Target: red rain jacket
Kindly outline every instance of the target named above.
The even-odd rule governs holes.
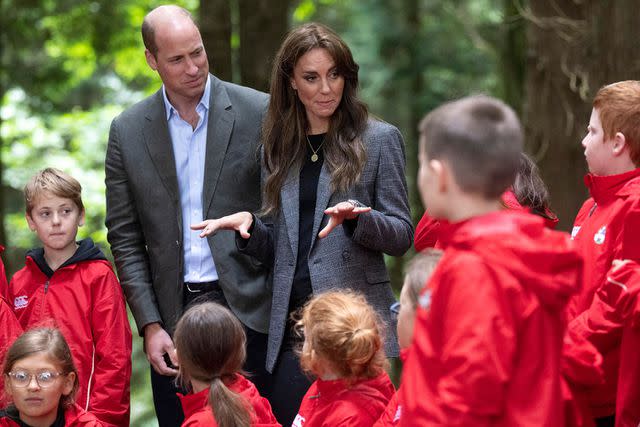
[[[79,387],[76,400],[79,406],[93,413],[104,425],[120,427],[129,425],[129,388],[131,372],[131,355],[132,337],[125,306],[124,295],[110,264],[90,239],[84,239],[73,256],[54,272],[45,263],[42,249],[29,251],[26,260],[26,266],[14,275],[9,286],[9,291],[15,314],[24,329],[40,326],[54,326],[59,328],[69,344],[78,371]]]
[[[235,380],[227,386],[229,389],[245,398],[251,407],[253,412],[251,416],[251,425],[259,427],[280,427],[272,412],[271,407],[267,399],[261,396],[253,383],[241,375],[237,375]],[[210,389],[208,388],[200,392],[193,394],[184,395],[177,393],[181,402],[185,417],[182,427],[196,426],[215,427],[217,426],[212,409],[208,402],[209,393]]]
[[[400,401],[403,409],[400,426],[502,426],[517,427],[564,426],[564,406],[562,394],[561,353],[566,324],[565,309],[570,296],[577,292],[582,276],[582,261],[567,234],[546,228],[542,218],[516,211],[503,210],[470,219],[454,225],[454,229],[445,243],[446,250],[420,298],[412,346],[403,373]]]
[[[318,379],[312,384],[303,399],[298,413],[291,427],[370,427],[378,419],[385,409],[390,399],[395,394],[395,389],[385,371],[375,378],[359,380],[349,386],[343,379],[328,381]]]
[[[75,405],[65,410],[65,427],[105,427],[106,425],[102,423],[91,413],[85,411],[77,405]],[[18,415],[9,416],[5,413],[0,416],[0,427],[19,427],[20,425],[14,418]]]
[[[385,410],[373,427],[387,427],[399,425],[402,411],[402,406],[399,402],[400,389],[393,394]],[[408,356],[409,348],[400,349],[400,358],[403,363],[405,363]]]
[[[0,365],[3,365],[6,352],[16,338],[22,333],[22,329],[11,308],[0,294]],[[4,375],[0,375],[0,407],[4,407],[8,401],[4,397]]]
[[[414,247],[418,252],[430,247],[442,249],[442,243],[438,241],[448,232],[449,222],[445,220],[437,220],[430,217],[426,211],[416,227],[414,238]],[[501,197],[503,203],[507,209],[529,212],[529,209],[520,205],[512,191],[508,189]],[[558,223],[558,219],[553,212],[549,211],[547,213],[550,218],[545,218],[544,220],[547,227],[554,229]]]
[[[631,259],[640,262],[640,239],[637,234],[640,229],[640,168],[623,174],[608,176],[587,175],[584,179],[592,197],[584,203],[575,220],[572,235],[578,249],[585,259],[584,284],[582,291],[571,300],[569,307],[569,329],[585,335],[603,355],[604,385],[594,388],[590,394],[590,408],[596,418],[615,414],[617,382],[620,359],[620,343],[622,331],[614,321],[606,331],[606,324],[601,325],[597,335],[591,335],[588,319],[602,318],[606,317],[607,310],[616,310],[608,305],[611,301],[593,304],[596,292],[607,284],[606,277],[614,259]]]

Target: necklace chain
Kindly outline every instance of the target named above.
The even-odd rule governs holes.
[[[317,153],[318,153],[325,141],[324,137],[323,140],[320,144],[316,150],[315,151],[308,137],[308,135],[305,135],[306,139],[313,154],[311,156],[311,160],[312,162],[316,162],[317,161],[319,157]]]

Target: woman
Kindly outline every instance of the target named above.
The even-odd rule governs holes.
[[[272,305],[266,368],[273,373],[273,394],[270,399],[275,415],[283,425],[290,425],[309,383],[300,370],[295,352],[299,340],[292,328],[291,314],[303,306],[311,295],[331,289],[351,289],[362,293],[388,326],[391,322],[388,308],[394,299],[384,261],[384,254],[400,256],[411,246],[413,233],[407,197],[404,148],[401,135],[395,127],[369,117],[366,106],[357,98],[358,68],[347,45],[330,29],[317,23],[310,23],[292,30],[285,39],[275,59],[271,79],[271,98],[263,129],[263,175],[265,179],[261,219],[246,211],[194,225],[203,237],[222,229],[238,230],[238,247],[272,269]],[[387,329],[385,348],[387,356],[397,356],[398,350],[394,327]]]

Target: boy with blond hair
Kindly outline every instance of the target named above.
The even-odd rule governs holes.
[[[486,96],[473,96],[443,105],[431,113],[421,122],[419,187],[424,204],[434,218],[451,222],[452,232],[447,234],[444,254],[420,298],[411,350],[404,368],[400,398],[403,405],[401,426],[564,426],[564,413],[562,397],[561,352],[566,323],[564,312],[569,298],[578,290],[583,265],[567,234],[546,229],[543,219],[523,212],[502,209],[500,196],[513,182],[518,168],[523,138],[520,124],[514,112],[502,102]]]
[[[13,276],[8,288],[9,300],[20,323],[25,330],[37,325],[50,324],[59,328],[69,343],[78,372],[79,386],[76,401],[80,406],[96,415],[104,425],[119,427],[129,425],[129,383],[131,372],[131,332],[127,316],[123,294],[110,263],[90,238],[76,242],[76,236],[79,226],[83,225],[85,212],[81,196],[81,185],[76,179],[57,169],[47,168],[34,175],[25,187],[26,219],[30,229],[36,233],[43,247],[27,251],[25,266]]]
[[[634,410],[633,422],[617,420],[614,414],[627,412],[621,408],[622,402],[630,402],[629,393],[637,395],[639,391],[619,386],[618,378],[630,379],[620,369],[621,357],[636,357],[640,344],[637,337],[634,345],[631,330],[623,333],[628,323],[628,308],[635,300],[637,284],[626,280],[623,287],[620,281],[607,279],[616,275],[612,268],[614,259],[640,261],[640,244],[637,236],[640,229],[640,138],[640,81],[622,81],[602,87],[596,95],[586,135],[582,141],[584,152],[589,171],[584,180],[591,197],[584,203],[574,222],[572,237],[585,260],[584,285],[580,293],[571,300],[569,307],[569,330],[571,334],[579,335],[589,340],[603,355],[604,384],[591,390],[589,394],[589,405],[598,426],[638,425],[640,421],[640,411]],[[627,348],[627,354],[621,354],[621,347]],[[623,335],[627,337],[626,344],[622,345]],[[636,351],[629,353],[628,349],[634,347]]]

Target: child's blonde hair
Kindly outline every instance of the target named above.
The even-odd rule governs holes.
[[[412,308],[416,308],[420,294],[427,281],[435,269],[443,254],[443,251],[432,248],[428,248],[414,256],[408,263],[405,268],[405,283],[403,289],[406,289],[406,294],[411,302]]]
[[[317,373],[316,364],[319,358],[326,360],[340,377],[352,381],[362,378],[373,378],[380,374],[386,366],[387,362],[382,346],[383,341],[381,322],[378,316],[362,295],[349,291],[331,291],[315,296],[304,306],[301,317],[297,324],[299,329],[304,331],[305,344],[301,350],[300,363],[303,370],[309,373]]]
[[[209,404],[212,408],[215,420],[220,427],[249,427],[251,421],[250,406],[243,397],[232,391],[225,385],[224,381],[234,379],[237,374],[241,372],[246,356],[246,337],[242,324],[228,309],[214,302],[207,302],[195,305],[187,310],[178,322],[174,335],[174,340],[179,360],[180,378],[183,382],[192,379],[210,384]]]
[[[624,134],[627,143],[629,147],[630,158],[636,167],[640,166],[640,81],[631,80],[613,83],[605,86],[600,89],[596,95],[593,102],[593,108],[597,110],[602,126],[605,138],[610,139],[618,132]]]
[[[24,193],[26,212],[29,215],[33,207],[36,199],[44,193],[48,193],[58,197],[71,199],[81,212],[84,210],[81,194],[82,188],[80,183],[70,175],[56,168],[46,168],[36,173],[27,183],[24,188]]]
[[[79,386],[78,373],[74,363],[70,349],[62,333],[57,328],[48,328],[44,327],[29,330],[25,332],[15,340],[7,352],[4,363],[3,372],[6,379],[16,363],[22,359],[40,353],[45,353],[51,360],[60,365],[62,375],[67,375],[71,373],[75,373],[75,378],[72,390],[69,394],[61,397],[60,402],[64,408],[72,406],[75,400],[75,395]]]

